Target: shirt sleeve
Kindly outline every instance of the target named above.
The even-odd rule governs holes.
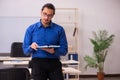
[[[33,53],[34,50],[30,47],[30,46],[32,42],[31,39],[32,41],[32,31],[30,27],[26,30],[26,32],[24,37],[23,46],[23,50],[25,55],[29,55],[29,54]]]
[[[63,28],[61,28],[59,36],[60,41],[59,39],[60,48],[55,48],[55,55],[58,56],[65,56],[67,54],[68,50],[68,45],[66,36],[65,32]]]

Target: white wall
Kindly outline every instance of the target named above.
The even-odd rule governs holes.
[[[56,7],[57,8],[78,8],[79,10],[79,42],[78,42],[80,58],[80,69],[82,70],[82,74],[96,74],[96,70],[94,69],[90,69],[90,68],[86,71],[84,68],[85,63],[83,59],[83,56],[87,54],[91,55],[92,53],[92,46],[89,40],[90,37],[92,37],[92,31],[96,31],[100,29],[107,29],[110,34],[112,33],[116,35],[114,42],[110,48],[110,50],[105,63],[105,73],[110,74],[120,74],[120,68],[119,70],[120,65],[119,61],[120,56],[119,52],[120,48],[119,46],[120,42],[120,34],[119,36],[120,28],[120,0],[0,0],[0,18],[3,20],[2,18],[11,17],[21,17],[32,16],[34,17],[39,16],[42,5],[47,2],[52,2]],[[18,21],[14,23],[11,19],[9,20],[10,19],[7,20],[11,22],[11,25],[3,24],[5,23],[1,24],[2,26],[6,25],[6,28],[0,26],[0,44],[0,48],[8,50],[4,45],[3,43],[2,45],[2,39],[6,39],[4,38],[10,36],[9,33],[13,33],[13,35],[17,35],[14,32],[18,32],[18,34],[23,34],[26,28],[29,24],[23,23],[20,22],[22,21]],[[16,24],[19,23],[20,23],[27,26],[21,26],[22,28],[23,29],[19,30],[18,31],[17,26],[20,26]],[[14,41],[22,41],[24,35],[19,37]],[[29,21],[30,24],[35,21],[38,21],[36,20],[30,19]],[[5,45],[6,45],[10,42],[7,38],[6,43]],[[4,29],[7,29],[6,33],[5,31],[4,33]],[[11,40],[10,38],[9,39]],[[8,45],[9,46],[11,45]]]

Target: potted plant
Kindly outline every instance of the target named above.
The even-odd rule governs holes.
[[[108,32],[105,30],[99,30],[98,33],[94,32],[93,31],[94,38],[90,38],[90,40],[93,45],[93,52],[94,56],[90,56],[88,55],[84,56],[84,61],[85,59],[86,64],[85,68],[87,69],[87,67],[96,68],[98,69],[97,75],[99,80],[103,80],[104,78],[104,64],[108,51],[108,49],[113,41],[114,37],[114,35],[112,34],[108,36]]]

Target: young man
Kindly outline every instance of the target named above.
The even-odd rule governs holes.
[[[67,54],[68,50],[68,45],[65,32],[63,28],[59,25],[55,23],[52,22],[52,19],[55,14],[55,8],[53,4],[49,3],[46,3],[42,8],[41,13],[41,17],[40,21],[36,23],[31,25],[27,28],[26,33],[24,38],[23,47],[24,53],[27,55],[32,54],[32,76],[34,80],[48,80],[46,79],[53,80],[64,80],[63,77],[62,69],[62,65],[59,59],[60,59],[60,56],[63,56]],[[48,46],[51,45],[54,47],[46,47],[44,46]],[[39,46],[43,46],[43,48],[41,47]]]

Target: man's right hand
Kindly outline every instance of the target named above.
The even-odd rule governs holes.
[[[35,42],[33,42],[30,47],[35,50],[37,50],[38,44]]]

